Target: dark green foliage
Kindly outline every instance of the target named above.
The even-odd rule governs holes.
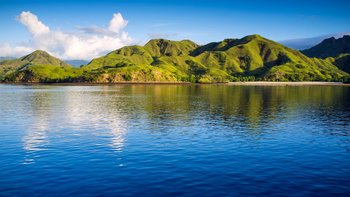
[[[5,81],[22,82],[46,82],[50,83],[55,82],[73,82],[76,78],[82,74],[82,70],[78,68],[71,67],[65,66],[41,65],[30,65],[5,76],[4,79]]]
[[[259,79],[254,76],[246,76],[240,75],[242,76],[234,76],[232,79],[233,82],[243,82],[254,81],[258,81],[261,79]]]
[[[350,54],[342,54],[340,55],[336,58],[332,61],[334,61],[334,65],[335,65],[340,69],[348,73],[350,73]]]
[[[350,53],[350,36],[345,34],[342,38],[336,39],[334,37],[327,39],[326,39],[319,44],[309,49],[301,51],[305,54],[310,57],[326,58],[329,57],[336,57],[344,53]]]

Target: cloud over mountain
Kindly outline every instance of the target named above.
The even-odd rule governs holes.
[[[86,59],[86,60],[103,55],[107,52],[133,43],[133,39],[124,30],[128,23],[122,16],[120,13],[115,13],[109,23],[107,27],[104,28],[95,26],[91,27],[79,27],[77,31],[68,33],[58,30],[52,30],[46,25],[35,15],[28,11],[24,11],[17,18],[18,21],[25,26],[31,35],[31,39],[12,46],[9,44],[0,44],[0,56],[19,56],[38,49],[44,50],[62,59]]]

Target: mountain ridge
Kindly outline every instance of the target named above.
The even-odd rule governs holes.
[[[187,47],[179,53],[177,45],[184,41],[171,41],[162,39],[152,40],[143,46],[130,46],[124,47],[104,56],[92,60],[85,68],[91,68],[95,69],[103,67],[109,67],[114,74],[118,76],[118,69],[134,65],[155,66],[176,75],[175,78],[182,81],[209,82],[225,82],[244,78],[270,80],[331,80],[335,77],[338,81],[344,74],[328,61],[309,58],[300,52],[289,48],[271,40],[266,39],[259,35],[250,35],[239,39],[226,39],[219,42],[215,42],[200,46],[192,45],[191,47]],[[165,50],[161,51],[162,46],[167,46]]]
[[[322,42],[324,40],[331,37],[340,38],[344,36],[345,35],[350,35],[350,32],[337,32],[339,33],[334,33],[330,34],[317,36],[313,37],[297,38],[285,40],[281,40],[278,42],[290,48],[292,48],[296,50],[305,50],[315,46]]]
[[[0,80],[14,81],[33,82],[44,82],[48,78],[54,78],[59,75],[59,72],[63,70],[67,70],[67,72],[70,72],[71,66],[57,58],[52,56],[45,51],[37,50],[29,54],[13,60],[6,60],[0,62]]]
[[[331,59],[326,59],[310,58],[302,53],[256,34],[243,37],[240,39],[225,39],[222,41],[209,43],[201,46],[189,40],[173,41],[165,39],[152,39],[143,46],[127,46],[113,51],[104,56],[92,59],[88,64],[78,68],[73,68],[65,64],[52,65],[53,62],[47,61],[51,66],[35,65],[31,65],[24,71],[18,69],[12,72],[12,75],[7,75],[3,78],[8,81],[24,81],[28,80],[32,81],[59,82],[93,82],[100,83],[135,82],[195,82],[204,83],[238,81],[255,80],[280,81],[344,81],[350,76],[336,67]],[[51,73],[60,73],[64,76],[57,76],[52,79],[46,74],[40,71],[46,69],[57,71]],[[42,51],[38,51],[40,57],[44,57],[48,55]],[[23,57],[27,61],[30,56]],[[26,76],[21,78],[17,76]],[[40,63],[45,62],[43,59]]]
[[[301,52],[310,57],[324,58],[331,57],[336,57],[342,54],[346,53],[350,53],[350,35],[344,35],[343,37],[336,39],[335,37],[331,37],[322,41],[322,42],[315,46],[309,49],[304,50]]]

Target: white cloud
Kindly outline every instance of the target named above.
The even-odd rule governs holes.
[[[50,29],[40,21],[38,20],[37,16],[34,15],[28,11],[24,12],[22,12],[17,18],[17,20],[27,27],[27,28],[32,35],[36,36],[41,34],[45,34],[50,32]]]
[[[38,17],[30,12],[22,12],[16,19],[25,26],[31,34],[31,40],[12,46],[8,44],[0,44],[0,56],[15,56],[24,55],[34,50],[39,49],[47,51],[51,54],[62,59],[81,59],[88,60],[103,55],[107,52],[114,50],[127,45],[133,44],[133,39],[129,37],[128,33],[122,30],[127,26],[128,21],[125,20],[120,13],[115,13],[109,23],[108,28],[92,27],[79,27],[77,32],[69,33],[58,30],[55,32],[38,19]]]
[[[112,20],[110,21],[108,29],[113,32],[119,33],[122,29],[126,27],[128,23],[128,21],[124,20],[121,14],[119,13],[115,13],[113,16]]]
[[[14,46],[14,47],[9,44],[5,43],[4,44],[0,44],[0,56],[5,57],[17,57],[22,55],[27,54],[33,51],[34,50],[30,47],[29,47],[22,45]]]

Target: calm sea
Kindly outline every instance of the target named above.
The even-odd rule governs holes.
[[[122,85],[108,86],[0,85],[0,196],[221,196],[345,196],[350,194],[350,87],[334,86],[313,86],[281,87],[210,85]]]

